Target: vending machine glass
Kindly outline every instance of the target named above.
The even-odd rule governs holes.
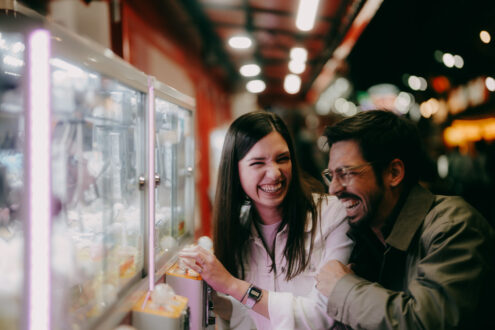
[[[176,203],[177,195],[176,191],[177,185],[176,173],[178,133],[178,107],[172,103],[163,99],[157,97],[155,100],[155,132],[156,136],[155,151],[155,169],[160,179],[160,183],[156,189],[155,200],[155,255],[158,260],[167,252],[177,246],[177,236],[178,228],[174,226],[175,212],[174,206]]]
[[[176,211],[177,217],[178,235],[183,235],[185,231],[183,228],[187,228],[192,231],[194,224],[194,205],[195,201],[194,188],[195,183],[194,178],[194,130],[192,116],[192,112],[184,108],[180,107],[179,111],[178,130],[179,135],[177,155],[178,176],[177,193],[177,202]]]
[[[25,34],[11,31],[4,26],[6,17],[1,17],[4,24],[0,24],[0,177],[0,329],[16,329],[20,328],[24,274],[24,244],[23,215],[22,211],[24,183],[25,119],[24,113],[25,83]]]
[[[58,208],[54,214],[52,233],[52,279],[57,284],[53,289],[53,323],[60,329],[85,328],[104,314],[130,285],[141,279],[144,267],[144,196],[139,187],[139,178],[144,172],[145,153],[144,124],[144,111],[146,103],[147,80],[140,86],[126,83],[141,75],[117,60],[109,58],[105,53],[87,46],[82,42],[53,29],[52,57],[50,57],[52,114],[52,190],[54,201]]]

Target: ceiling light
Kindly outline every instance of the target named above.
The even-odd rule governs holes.
[[[254,93],[260,93],[264,91],[266,87],[266,85],[264,82],[264,81],[257,79],[259,80],[253,80],[249,81],[246,85],[246,88],[249,92]]]
[[[344,106],[347,102],[348,101],[344,98],[340,97],[335,100],[334,105],[333,105],[336,112],[342,114],[344,109]]]
[[[447,156],[445,155],[440,155],[437,159],[437,171],[440,177],[440,178],[444,179],[448,176],[449,160]]]
[[[428,85],[426,79],[422,77],[418,77],[420,82],[420,88],[418,88],[422,91],[425,91],[426,90]]]
[[[340,77],[335,80],[334,86],[336,90],[343,94],[349,91],[351,87],[349,80],[343,77]]]
[[[452,68],[454,65],[455,64],[455,60],[453,55],[449,53],[445,53],[442,58],[444,65],[448,67],[448,68]]]
[[[419,78],[419,77],[412,75],[408,78],[408,84],[411,89],[415,90],[419,90],[421,86],[421,82]]]
[[[410,94],[405,92],[400,92],[397,96],[394,102],[395,107],[400,113],[405,114],[409,111],[410,107],[414,101],[414,97]]]
[[[291,94],[295,94],[299,92],[301,85],[301,78],[298,76],[293,74],[289,74],[285,77],[284,82],[284,88],[287,93]]]
[[[245,36],[241,36],[237,35],[239,36],[234,36],[229,39],[228,43],[230,46],[231,47],[235,49],[246,49],[252,46],[252,41],[249,37]]]
[[[464,66],[464,62],[463,58],[459,55],[454,55],[454,66],[460,69]]]
[[[342,114],[349,117],[355,115],[357,112],[357,106],[351,101],[347,101],[344,105],[342,109],[343,113]]]
[[[495,90],[495,79],[491,77],[487,77],[485,80],[485,84],[488,90],[492,92],[494,92]]]
[[[288,65],[290,71],[295,74],[301,74],[305,69],[305,62],[295,61],[296,60],[291,60]]]
[[[241,65],[240,71],[241,75],[242,75],[246,77],[252,77],[257,75],[261,72],[261,68],[256,64],[247,64],[242,66]]]
[[[307,31],[311,30],[314,26],[317,11],[319,2],[319,0],[300,0],[296,20],[296,27],[302,31]]]
[[[426,118],[430,118],[433,115],[439,111],[440,105],[438,100],[434,98],[430,98],[429,100],[422,103],[421,102],[420,109],[421,115]]]
[[[490,43],[491,39],[491,36],[489,32],[484,30],[482,30],[479,35],[482,42],[486,44]]]
[[[308,53],[306,49],[301,47],[293,47],[290,51],[290,56],[291,60],[293,60],[301,62],[305,62],[307,59],[307,57]]]
[[[412,75],[408,77],[407,83],[411,89],[415,90],[419,90],[424,91],[427,89],[428,85],[428,84],[425,78],[418,76],[416,76]]]

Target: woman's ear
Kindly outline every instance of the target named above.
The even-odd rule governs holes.
[[[396,187],[403,181],[405,174],[405,167],[403,161],[397,158],[391,161],[388,167],[388,171],[387,180],[388,184],[392,187]]]

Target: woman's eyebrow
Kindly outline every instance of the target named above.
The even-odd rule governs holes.
[[[260,157],[253,157],[248,159],[247,161],[249,162],[250,161],[259,160],[263,160],[266,158],[262,156],[258,156]]]

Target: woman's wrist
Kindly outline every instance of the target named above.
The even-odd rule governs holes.
[[[248,282],[235,278],[231,285],[229,287],[228,292],[224,292],[227,294],[231,296],[242,303],[242,301],[243,295],[245,300],[245,294],[249,288],[251,284]]]

